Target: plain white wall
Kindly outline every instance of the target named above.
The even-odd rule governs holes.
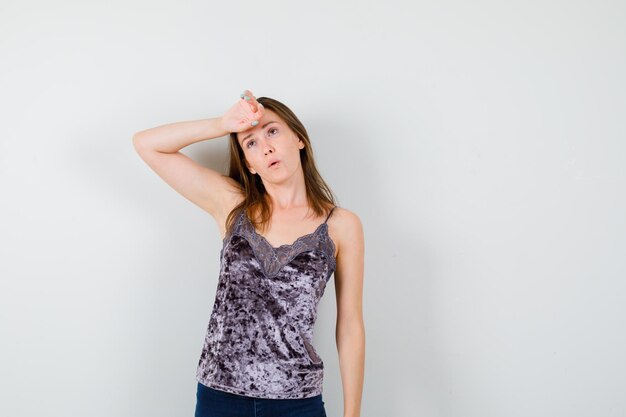
[[[213,219],[170,188],[134,154],[132,133],[164,123],[220,116],[246,88],[287,103],[308,127],[320,171],[339,197],[339,204],[359,214],[364,225],[366,241],[364,308],[368,343],[362,416],[477,417],[626,416],[625,308],[626,246],[626,147],[625,140],[626,6],[621,2],[600,1],[288,2],[60,1],[4,2],[0,5],[0,175],[1,199],[0,326],[0,416],[192,416],[195,403],[195,374],[217,282],[221,237]],[[320,303],[315,342],[325,364],[324,398],[329,416],[341,417],[343,405],[334,333],[336,307],[332,282]],[[183,152],[207,165],[225,171],[227,137],[192,145]]]

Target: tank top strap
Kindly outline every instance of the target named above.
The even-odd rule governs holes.
[[[336,207],[335,205],[330,211],[324,222],[325,224],[328,220],[328,219]]]
[[[239,233],[243,226],[242,224],[244,220],[245,212],[245,210],[242,210],[237,216],[234,221],[234,223],[231,230],[227,235],[227,236],[231,236],[236,233]]]
[[[243,226],[244,221],[247,219],[246,209],[245,208],[240,211],[238,218],[236,222],[236,226],[237,230],[241,229]]]

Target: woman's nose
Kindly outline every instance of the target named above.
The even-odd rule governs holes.
[[[273,146],[269,143],[267,142],[269,141],[264,141],[264,153],[267,154],[269,152],[274,152]]]

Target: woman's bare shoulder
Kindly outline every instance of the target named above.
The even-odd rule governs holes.
[[[354,224],[355,223],[361,223],[360,218],[357,213],[346,208],[337,205],[334,209],[332,214],[329,220],[335,218],[337,222],[349,227],[350,223]]]
[[[337,206],[334,210],[328,221],[329,234],[336,247],[335,257],[341,249],[347,245],[362,244],[363,236],[363,226],[360,218],[355,212],[345,208]]]

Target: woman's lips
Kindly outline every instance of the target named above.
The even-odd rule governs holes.
[[[276,161],[268,166],[270,167],[268,168],[273,168],[277,166],[280,162],[281,161]]]

